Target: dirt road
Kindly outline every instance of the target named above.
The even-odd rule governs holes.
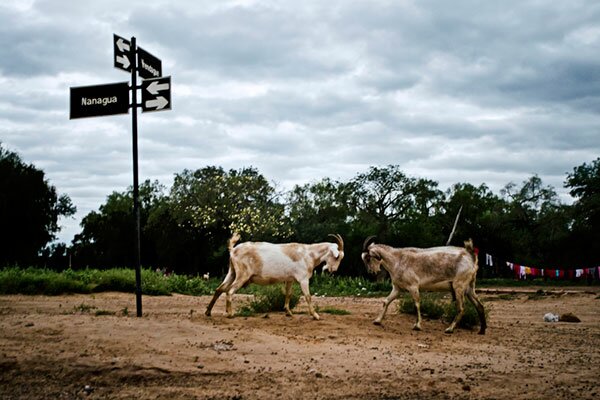
[[[442,322],[424,320],[422,332],[411,331],[414,317],[397,313],[393,304],[382,327],[371,323],[381,306],[381,299],[347,298],[314,298],[320,308],[329,307],[350,311],[349,315],[321,314],[322,321],[314,321],[305,313],[290,318],[279,312],[257,317],[227,319],[224,315],[224,298],[218,302],[210,319],[203,314],[209,298],[175,295],[171,297],[144,297],[144,318],[135,318],[135,297],[129,294],[111,293],[51,297],[39,296],[0,296],[0,398],[5,399],[251,399],[521,399],[591,399],[600,397],[600,300],[597,287],[531,298],[529,294],[480,294],[489,312],[488,332],[484,337],[473,331],[460,329],[452,335],[445,335]],[[545,323],[542,316],[547,312],[562,313],[572,312],[581,319],[581,323]],[[238,295],[233,304],[239,306],[244,296]],[[302,301],[295,311],[307,311]]]

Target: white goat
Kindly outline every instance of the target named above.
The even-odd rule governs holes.
[[[240,236],[236,232],[229,240],[228,245],[230,256],[228,273],[222,283],[217,289],[211,301],[208,306],[205,314],[209,317],[216,301],[222,293],[226,292],[226,311],[229,317],[233,317],[231,298],[236,291],[250,283],[265,285],[281,282],[285,284],[285,309],[288,316],[292,315],[289,305],[293,282],[295,281],[299,283],[310,312],[315,320],[321,319],[312,306],[309,288],[309,281],[315,268],[325,262],[324,270],[335,272],[344,256],[343,241],[339,234],[329,235],[334,237],[337,243],[326,242],[311,244],[292,243],[282,244],[275,244],[264,242],[246,242],[236,246]]]
[[[419,289],[436,291],[445,290],[450,290],[455,298],[458,312],[455,318],[445,332],[452,333],[464,314],[464,298],[465,294],[475,307],[480,318],[480,329],[479,334],[484,334],[486,329],[486,321],[484,307],[476,295],[475,290],[475,284],[477,269],[477,258],[471,240],[465,242],[465,248],[448,246],[423,249],[417,248],[394,248],[386,245],[373,243],[375,237],[370,237],[365,240],[361,257],[370,273],[378,273],[381,266],[389,272],[393,287],[391,292],[384,301],[382,313],[372,322],[377,325],[381,324],[390,303],[399,296],[401,287],[409,292],[415,303],[417,314],[417,322],[412,329],[421,330],[420,296]]]

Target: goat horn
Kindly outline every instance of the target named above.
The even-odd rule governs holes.
[[[332,236],[336,241],[338,245],[339,249],[337,249],[341,252],[342,250],[343,252],[344,244],[342,237],[338,234],[330,234],[327,236]]]
[[[376,236],[373,235],[366,238],[363,245],[363,252],[367,251],[368,250],[368,246],[375,241],[376,237]]]

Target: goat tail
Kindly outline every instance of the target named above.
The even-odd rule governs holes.
[[[241,237],[239,233],[238,232],[234,232],[232,236],[228,241],[228,246],[229,252],[231,252]]]
[[[464,246],[467,251],[471,256],[476,266],[478,265],[478,256],[476,251],[475,250],[473,242],[471,238],[464,242]]]

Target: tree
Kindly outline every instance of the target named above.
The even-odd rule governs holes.
[[[576,167],[567,177],[565,183],[565,187],[570,189],[570,193],[575,199],[572,209],[573,213],[573,220],[572,235],[567,248],[574,253],[573,258],[583,265],[596,265],[600,263],[600,255],[598,255],[597,247],[600,242],[600,157],[589,164],[585,163]]]
[[[290,237],[291,233],[284,217],[284,207],[276,201],[277,195],[274,188],[270,186],[266,179],[253,168],[246,168],[225,172],[221,167],[207,167],[193,172],[188,170],[176,175],[171,192],[171,198],[174,214],[180,224],[188,224],[193,227],[203,230],[212,235],[216,235],[226,231],[227,235],[237,232],[247,239],[273,239]]]
[[[437,182],[425,179],[407,177],[396,164],[382,168],[378,167],[371,167],[367,173],[358,174],[351,182],[352,202],[355,212],[355,223],[359,224],[359,228],[365,235],[377,235],[380,241],[389,242],[394,241],[404,243],[408,245],[436,245],[444,241],[438,228],[434,226],[432,217],[437,213],[443,199],[443,194],[437,187]]]
[[[541,178],[535,174],[519,186],[511,182],[504,187],[501,191],[508,205],[506,217],[509,228],[508,232],[513,236],[512,242],[513,246],[513,256],[525,263],[534,263],[538,265],[558,261],[549,255],[548,251],[556,244],[553,240],[549,242],[545,240],[550,232],[554,232],[559,226],[553,223],[558,221],[555,217],[557,213],[562,213],[564,210],[553,187],[544,185]]]
[[[105,204],[101,205],[98,211],[92,211],[83,218],[81,223],[82,231],[74,237],[72,247],[73,263],[74,267],[80,267],[91,266],[99,268],[124,267],[133,265],[134,259],[134,252],[135,228],[133,212],[133,192],[131,187],[125,192],[114,192],[108,196]],[[151,266],[156,264],[156,254],[154,245],[145,233],[145,229],[150,213],[164,197],[164,187],[156,181],[152,182],[147,180],[139,186],[141,239],[141,259],[142,265]]]
[[[0,229],[0,265],[20,264],[25,265],[36,263],[40,251],[50,242],[56,239],[56,233],[60,231],[58,223],[59,217],[69,217],[77,211],[66,194],[58,195],[55,187],[48,182],[43,171],[32,165],[25,164],[17,154],[2,147],[0,142],[0,219],[2,223]]]
[[[325,178],[321,181],[300,186],[296,185],[289,194],[287,199],[288,211],[295,239],[301,242],[309,243],[321,240],[328,234],[335,233],[345,236],[350,231],[349,222],[350,214],[348,185]]]
[[[193,243],[189,244],[193,249],[190,269],[196,272],[205,271],[221,273],[227,268],[227,241],[233,232],[239,232],[244,240],[258,240],[279,241],[290,237],[292,233],[285,215],[284,205],[278,202],[278,195],[275,190],[255,168],[245,168],[227,171],[219,167],[209,166],[195,171],[185,170],[180,174],[176,174],[170,194],[169,204],[171,209],[171,216],[183,231],[192,233]]]

